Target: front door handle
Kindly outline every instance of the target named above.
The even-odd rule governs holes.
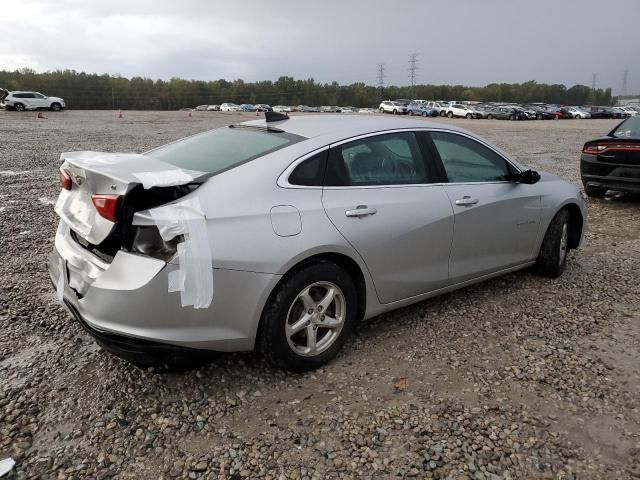
[[[469,196],[464,196],[463,198],[455,200],[455,204],[459,206],[470,206],[478,203],[480,201],[476,198],[472,198]]]
[[[375,208],[371,208],[365,205],[359,205],[354,209],[345,211],[345,215],[348,217],[360,217],[365,216],[377,214],[377,210]]]

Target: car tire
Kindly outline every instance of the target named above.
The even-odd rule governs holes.
[[[566,209],[562,209],[553,218],[545,234],[542,244],[535,266],[536,272],[543,277],[556,278],[560,276],[565,268],[569,250],[569,213]]]
[[[423,117],[427,117],[427,115],[428,117],[427,112],[423,112],[422,115]]]
[[[449,112],[445,115],[449,118],[453,118],[453,113],[451,112]]]
[[[409,112],[410,116],[414,116],[414,114],[413,110],[410,110]]]
[[[466,115],[467,120],[468,119],[472,119],[473,117],[473,115],[469,113]]]
[[[573,118],[578,119],[582,119],[582,116],[578,114],[579,115],[577,115]]]
[[[379,108],[379,113],[382,113],[380,114],[384,113],[384,110],[382,108]]]
[[[392,115],[397,115],[398,113],[396,109],[393,109],[392,113],[394,114]]]
[[[515,116],[514,115],[510,115],[509,118],[509,120],[513,121],[515,120]]]
[[[486,118],[490,120],[494,119],[493,115],[492,114],[488,114]]]
[[[60,104],[61,103],[55,102],[51,104],[50,109],[51,110],[57,112],[61,110],[62,108]]]
[[[598,187],[589,186],[585,183],[586,184],[583,184],[585,192],[588,197],[595,198],[603,198],[606,192],[606,189]]]
[[[21,103],[15,103],[14,106],[14,110],[20,112],[25,111],[25,106]]]
[[[263,357],[273,365],[277,367],[299,372],[308,371],[319,367],[328,362],[336,356],[350,334],[357,317],[357,291],[352,279],[344,270],[332,262],[322,261],[302,268],[289,275],[271,296],[263,312],[258,341],[258,348]],[[330,312],[338,322],[336,328],[324,328],[320,326],[325,317],[321,311]],[[325,299],[330,288],[335,292],[333,298],[325,310],[321,309],[320,300]],[[315,337],[315,346],[320,349],[316,354],[306,350],[311,349],[310,335],[319,335],[322,330],[321,338]],[[314,317],[310,317],[297,332],[291,332],[289,328],[299,323],[309,316],[309,312],[313,312]]]

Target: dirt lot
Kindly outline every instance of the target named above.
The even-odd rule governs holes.
[[[300,376],[273,370],[251,353],[228,355],[205,367],[181,374],[160,374],[141,370],[102,352],[56,302],[44,267],[57,224],[52,205],[59,190],[57,175],[59,153],[72,150],[136,151],[253,115],[204,112],[126,112],[120,121],[110,112],[63,112],[38,121],[35,113],[0,112],[0,457],[11,456],[18,462],[12,474],[20,478],[354,478],[565,479],[640,478],[640,253],[640,201],[628,199],[589,200],[589,230],[582,248],[572,253],[565,276],[557,280],[540,279],[526,270],[364,322],[340,357],[324,369]],[[444,119],[484,135],[523,163],[579,181],[579,151],[584,141],[609,130],[614,121],[584,120],[521,122]],[[396,377],[407,377],[406,388],[394,389]]]

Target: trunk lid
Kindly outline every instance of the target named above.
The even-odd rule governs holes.
[[[55,211],[68,226],[80,237],[93,246],[101,245],[113,234],[125,237],[135,211],[149,208],[169,202],[189,193],[205,180],[211,174],[181,168],[145,155],[130,153],[110,153],[83,151],[63,153],[60,159],[64,161],[60,169],[63,175],[71,179],[69,188],[63,188],[55,206]],[[103,217],[96,207],[94,195],[107,196],[118,204],[113,220]]]

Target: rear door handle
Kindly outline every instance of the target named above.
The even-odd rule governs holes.
[[[478,203],[480,201],[476,198],[472,198],[469,196],[464,196],[463,198],[455,200],[455,204],[459,206],[470,206]]]
[[[348,217],[360,217],[365,216],[377,214],[377,210],[375,208],[371,208],[365,205],[359,205],[354,209],[345,211],[345,215]]]

